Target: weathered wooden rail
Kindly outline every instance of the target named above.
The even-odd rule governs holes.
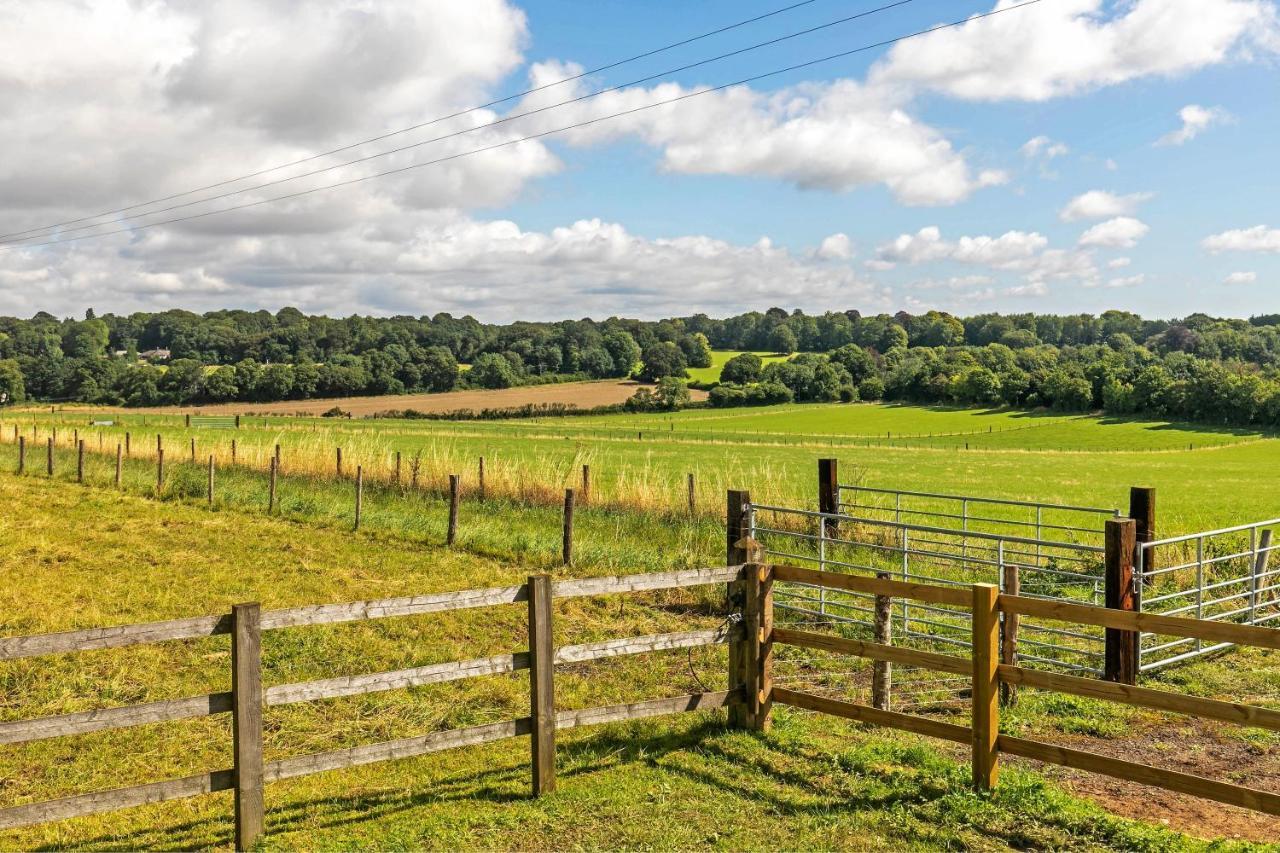
[[[0,639],[0,661],[226,635],[232,638],[232,690],[171,700],[0,723],[0,743],[11,744],[228,713],[232,714],[235,766],[179,778],[0,809],[0,828],[11,828],[226,790],[235,790],[235,845],[246,850],[261,836],[264,820],[263,785],[283,779],[521,736],[532,738],[532,788],[536,795],[555,789],[554,736],[558,730],[658,715],[731,706],[742,701],[741,690],[733,689],[576,710],[554,710],[554,666],[627,655],[730,643],[742,634],[731,622],[718,629],[677,632],[553,647],[551,638],[552,600],[739,582],[744,572],[742,565],[651,574],[558,581],[539,574],[516,586],[264,611],[256,604],[236,605],[229,614]],[[529,615],[529,649],[511,653],[389,671],[262,687],[260,653],[261,633],[291,627],[324,625],[470,609],[527,602]],[[522,670],[531,671],[530,715],[496,723],[264,762],[261,713],[267,707],[400,689]]]

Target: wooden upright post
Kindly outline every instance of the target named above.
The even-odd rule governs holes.
[[[230,449],[231,455],[231,463],[233,466],[237,464],[238,456],[237,440],[233,438],[231,441]]]
[[[771,726],[772,693],[773,597],[773,583],[772,572],[767,565],[752,563],[747,565],[745,582],[746,602],[744,614],[743,634],[748,655],[745,689],[747,710],[751,727],[758,731],[768,731]]]
[[[270,461],[269,484],[269,493],[268,514],[272,514],[275,510],[277,489],[278,459],[273,456]]]
[[[126,456],[131,456],[131,437],[130,432],[126,431],[124,439],[124,451]]]
[[[457,532],[459,503],[459,475],[451,474],[449,478],[449,508],[446,543],[450,546],[455,544]]]
[[[402,480],[402,455],[401,451],[396,451],[395,455],[394,472],[395,485],[399,488]]]
[[[1136,542],[1136,522],[1128,518],[1112,518],[1105,522],[1105,607],[1132,612],[1139,609],[1138,591],[1134,574],[1134,554]],[[1108,628],[1105,631],[1104,676],[1107,680],[1130,685],[1136,684],[1138,672],[1140,632]]]
[[[114,482],[116,488],[120,488],[122,481],[122,473],[123,449],[122,445],[118,442],[117,447],[115,473],[115,478]]]
[[[233,769],[235,796],[235,821],[234,844],[236,851],[249,851],[262,834],[264,823],[264,786],[262,694],[260,651],[260,606],[256,603],[234,605],[232,611],[233,634],[232,639]]]
[[[687,475],[687,499],[688,511],[691,517],[695,514],[696,504],[696,500],[695,477],[694,473],[690,472]]]
[[[1004,612],[1001,621],[1000,652],[1002,664],[1016,666],[1018,661],[1017,645],[1020,615],[1016,613]],[[1014,597],[1020,595],[1020,576],[1018,564],[1006,564],[1003,568],[1003,592]],[[1016,685],[1002,681],[1000,685],[1001,702],[1010,707],[1016,703],[1017,695]]]
[[[1135,522],[1135,548],[1140,548],[1143,543],[1156,541],[1156,489],[1146,487],[1131,487],[1130,492],[1129,515]],[[1147,549],[1143,561],[1143,572],[1148,572],[1155,567],[1155,549]],[[1135,550],[1134,565],[1139,564],[1138,555]]]
[[[158,495],[162,491],[164,478],[163,472],[164,452],[162,448],[157,450],[157,473],[156,490]]]
[[[25,436],[19,436],[18,441],[18,474],[25,474],[25,467],[26,447]]]
[[[584,506],[590,505],[590,466],[585,463],[582,467],[582,477],[581,500]]]
[[[575,499],[575,493],[573,489],[565,489],[562,540],[562,563],[567,566],[572,563],[573,553],[573,522]]]
[[[184,424],[185,428],[189,429],[191,425],[191,414],[185,414],[184,418]]]
[[[47,473],[51,478],[54,474],[54,440],[51,436],[47,441]]]
[[[354,529],[357,530],[360,528],[362,512],[363,483],[362,472],[362,466],[357,466],[355,481],[355,496]]]
[[[342,454],[342,447],[336,447],[336,477],[341,478],[343,473]]]
[[[83,484],[84,480],[84,441],[81,439],[77,439],[77,482]]]
[[[744,540],[746,534],[745,509],[750,502],[750,493],[743,490],[731,490],[727,492],[726,515],[726,565],[744,565],[749,557]],[[745,697],[747,682],[747,669],[752,656],[744,630],[742,638],[729,642],[728,655],[728,689],[743,691]],[[746,602],[746,589],[743,580],[727,584],[727,603],[730,614],[742,615]],[[749,702],[731,704],[728,712],[730,725],[739,728],[747,728],[752,724]]]
[[[819,483],[818,505],[820,513],[834,515],[838,514],[839,497],[838,474],[838,468],[837,459],[818,459],[818,475]],[[838,534],[838,522],[833,519],[824,519],[825,535],[830,538],[835,538]]]
[[[975,584],[972,588],[973,601],[972,638],[973,668],[972,699],[972,776],[975,789],[986,792],[996,785],[998,774],[999,694],[998,687],[999,635],[998,588],[989,584]]]
[[[892,677],[892,664],[888,661],[877,660],[872,662],[872,706],[881,710],[890,710],[890,700]],[[890,596],[877,594],[874,599],[873,636],[874,642],[883,645],[891,645],[891,609],[892,601]],[[890,575],[886,572],[878,572],[877,577],[887,581]]]
[[[482,502],[486,499],[485,461],[484,456],[480,456],[478,462],[478,497]]]
[[[214,488],[215,466],[214,455],[210,454],[208,458],[207,481],[207,502],[211,508],[214,502]]]
[[[193,464],[197,461],[196,452],[196,441],[193,436],[190,440],[190,460]]]
[[[532,759],[532,792],[535,797],[554,791],[556,786],[555,755],[554,656],[552,629],[552,590],[550,577],[544,574],[528,577],[528,620],[530,675],[530,703]]]

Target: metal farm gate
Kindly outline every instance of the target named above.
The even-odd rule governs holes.
[[[1115,539],[1109,560],[1107,536],[1120,534],[1121,509],[878,488],[838,482],[836,460],[819,460],[818,510],[752,503],[747,492],[730,492],[730,537],[749,535],[770,559],[836,572],[879,575],[902,581],[961,586],[988,582],[1011,594],[1156,613],[1261,625],[1280,619],[1280,567],[1268,567],[1274,532],[1280,519],[1155,540],[1154,489],[1134,488],[1130,494],[1131,540]],[[1108,632],[1101,628],[1074,628],[1023,617],[1001,631],[1005,663],[1024,662],[1074,673],[1133,682],[1139,672],[1149,672],[1228,648],[1231,644],[1126,632]],[[775,602],[780,618],[809,623],[845,624],[870,637],[876,623],[874,596],[788,582],[776,588]],[[937,650],[970,646],[970,614],[951,607],[895,600],[888,618],[894,644]]]

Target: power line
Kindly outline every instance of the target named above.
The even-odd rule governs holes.
[[[85,222],[90,219],[122,213],[220,187],[319,159],[492,107],[567,83],[684,46],[812,4],[819,0],[802,0],[796,3],[629,57],[585,70],[577,74],[448,114],[279,165],[170,195],[75,219],[0,235],[0,240]]]
[[[512,122],[524,118],[652,81],[844,24],[914,2],[914,0],[896,0],[888,4],[711,57],[659,72],[552,104],[510,115],[482,124],[335,164],[190,201],[183,202],[139,213],[139,217],[165,213],[264,189],[359,164]],[[0,244],[16,244],[53,235],[32,233],[24,237],[0,238]],[[64,229],[62,233],[75,233],[100,227],[110,223],[90,223]]]
[[[904,41],[1038,4],[1043,0],[1025,0],[1015,5],[996,9],[961,20],[941,24],[922,30],[726,83],[600,117],[585,120],[561,127],[426,161],[291,193],[209,211],[98,233],[39,243],[7,246],[3,248],[34,248],[145,230],[163,225],[189,221],[301,197],[323,191],[352,185],[377,178],[398,174],[546,137],[652,109],[754,82]]]

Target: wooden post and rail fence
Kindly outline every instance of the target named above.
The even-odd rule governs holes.
[[[688,711],[727,708],[732,726],[767,732],[774,706],[783,705],[965,744],[971,748],[973,787],[986,791],[997,785],[1001,757],[1007,755],[1088,771],[1280,816],[1280,794],[1034,740],[999,734],[1001,684],[1011,684],[1280,732],[1280,711],[1028,668],[1000,661],[999,628],[1002,616],[1017,615],[1128,632],[1146,631],[1280,650],[1280,629],[1139,613],[1001,593],[994,585],[942,586],[844,574],[786,565],[751,562],[727,567],[561,581],[539,574],[516,586],[264,611],[255,603],[236,605],[229,614],[30,636],[0,638],[0,660],[231,635],[231,691],[0,724],[0,743],[12,744],[228,713],[232,714],[233,766],[180,778],[0,808],[0,828],[10,828],[226,790],[234,790],[235,848],[250,849],[266,827],[263,793],[266,784],[310,774],[522,736],[530,737],[530,783],[535,797],[555,791],[555,736],[568,728]],[[528,646],[509,654],[263,688],[261,664],[262,636],[277,629],[420,615],[519,603],[527,604]],[[529,714],[507,721],[264,762],[262,712],[267,707],[413,687],[529,669]],[[773,589],[778,583],[793,583],[960,608],[972,612],[972,654],[964,657],[774,624]],[[775,685],[774,648],[787,645],[970,677],[971,724],[966,726]],[[618,656],[723,644],[729,644],[728,689],[576,710],[556,709],[555,666]],[[727,583],[736,619],[721,627],[555,647],[552,642],[553,602],[562,599],[692,587]],[[751,553],[755,543],[739,538],[731,547]]]

